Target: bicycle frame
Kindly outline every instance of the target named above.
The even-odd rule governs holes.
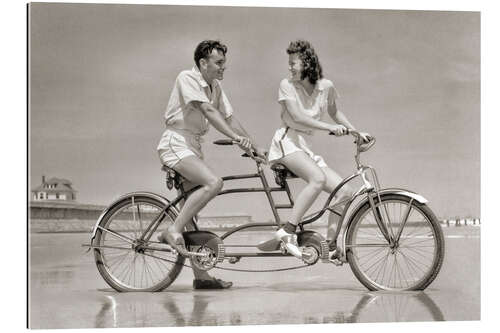
[[[340,232],[344,227],[344,235],[340,253],[340,259],[345,262],[345,234],[349,227],[351,219],[346,219],[348,210],[356,199],[364,194],[372,209],[377,223],[383,235],[389,244],[394,244],[395,235],[390,235],[381,212],[374,202],[375,195],[380,203],[381,192],[380,184],[374,167],[362,165],[359,158],[360,151],[359,146],[355,156],[357,171],[341,181],[328,197],[322,209],[303,218],[299,225],[300,230],[304,232],[304,226],[320,219],[327,210],[340,217],[337,223],[334,236],[331,241],[337,241]],[[282,223],[278,213],[278,209],[290,209],[294,207],[294,202],[287,179],[283,179],[283,186],[279,187],[269,185],[261,163],[256,161],[257,173],[233,175],[222,177],[223,182],[234,180],[259,178],[263,187],[250,187],[234,188],[220,191],[217,196],[236,193],[264,192],[267,198],[275,220],[274,223],[248,223],[232,228],[221,236],[222,240],[237,232],[245,229],[261,227],[279,227]],[[181,183],[180,190],[181,194],[171,201],[164,200],[165,206],[154,220],[142,234],[138,241],[148,242],[163,220],[165,215],[170,208],[177,212],[177,204],[184,200],[192,193],[202,187],[197,185],[186,192]],[[359,177],[362,179],[363,184],[349,199],[330,205],[336,194],[348,183]],[[277,205],[272,196],[272,192],[285,192],[290,203]],[[259,256],[275,256],[284,254],[269,252],[253,252],[251,253],[237,253],[236,257]],[[399,189],[389,189],[405,193],[420,202],[426,202],[425,198],[411,192]],[[227,247],[256,247],[256,245],[223,245]],[[99,222],[106,212],[104,211],[94,229],[92,240],[97,230]],[[335,208],[344,204],[343,212],[338,212]],[[373,184],[367,179],[367,171],[370,171]],[[194,218],[193,220],[194,231],[199,229]],[[226,253],[227,258],[232,255],[230,253]]]
[[[342,180],[328,197],[322,209],[308,216],[299,224],[299,228],[303,231],[303,226],[317,221],[328,210],[340,216],[336,230],[335,240],[336,240],[344,223],[347,212],[349,208],[356,198],[364,194],[371,193],[374,187],[367,179],[365,171],[370,170],[375,181],[376,189],[380,188],[377,176],[375,171],[372,167],[359,164],[357,172]],[[222,177],[223,182],[234,180],[258,178],[262,182],[262,187],[251,187],[233,188],[219,192],[217,196],[236,193],[241,193],[264,192],[267,198],[275,220],[275,223],[248,223],[233,228],[219,237],[223,240],[229,236],[237,232],[245,229],[263,227],[278,227],[282,224],[281,219],[278,213],[278,209],[289,209],[293,208],[294,202],[287,180],[285,178],[283,187],[273,187],[269,185],[261,164],[257,163],[257,173],[249,174],[241,174]],[[171,207],[176,205],[202,186],[198,186],[194,187],[186,192],[181,185],[180,188],[181,194],[166,205],[158,217],[144,232],[141,238],[147,242],[163,220],[163,214]],[[361,188],[347,201],[340,202],[330,207],[331,202],[342,187],[353,180],[358,177],[361,177],[363,181]],[[276,205],[272,195],[273,192],[286,192],[289,204]],[[278,253],[262,253],[246,253],[238,254],[239,257],[246,256],[269,256],[282,255]],[[333,208],[345,203],[345,206],[341,214]],[[226,245],[224,246],[235,247],[250,247],[250,245]],[[199,230],[197,224],[193,220],[194,230]],[[231,256],[228,252],[226,256]]]

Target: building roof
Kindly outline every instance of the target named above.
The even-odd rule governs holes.
[[[40,185],[32,190],[32,192],[39,192],[41,191],[49,193],[62,192],[67,192],[76,193],[76,191],[71,187],[72,183],[69,180],[65,179],[55,178],[51,178],[43,184]],[[45,188],[44,185],[57,185],[53,188]]]
[[[71,181],[67,180],[68,179],[56,178],[54,177],[45,182],[47,184],[62,184],[67,185],[71,187],[72,184]]]

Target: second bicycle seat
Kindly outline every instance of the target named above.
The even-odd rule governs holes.
[[[278,186],[284,187],[285,185],[285,179],[299,178],[298,177],[297,175],[296,175],[284,165],[280,163],[275,163],[270,167],[273,172],[274,172],[275,176],[275,180]]]
[[[173,169],[163,165],[161,169],[162,171],[166,172],[166,184],[168,189],[170,190],[174,187],[177,189],[179,189],[184,179],[178,172]]]

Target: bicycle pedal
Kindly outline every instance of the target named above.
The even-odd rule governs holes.
[[[224,262],[223,261],[225,257],[225,248],[223,244],[218,244],[217,246],[218,248],[216,260],[217,264],[218,263]]]
[[[231,264],[235,264],[240,261],[241,257],[230,257],[228,261]]]
[[[337,258],[333,259],[329,259],[329,262],[333,263],[336,266],[342,266],[343,264],[344,263]]]

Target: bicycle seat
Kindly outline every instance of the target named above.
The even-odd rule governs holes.
[[[163,164],[161,170],[165,172],[166,172],[166,184],[168,189],[170,190],[174,187],[178,190],[184,179],[181,174],[180,174],[176,171],[175,170],[164,165]]]
[[[274,172],[275,176],[275,180],[278,185],[282,187],[286,186],[285,185],[285,179],[300,178],[296,175],[284,165],[280,163],[275,163],[270,167],[273,172]]]
[[[296,175],[284,165],[280,163],[276,163],[271,166],[271,170],[272,170],[275,172],[281,172],[286,173],[287,178],[298,178],[298,176]]]

